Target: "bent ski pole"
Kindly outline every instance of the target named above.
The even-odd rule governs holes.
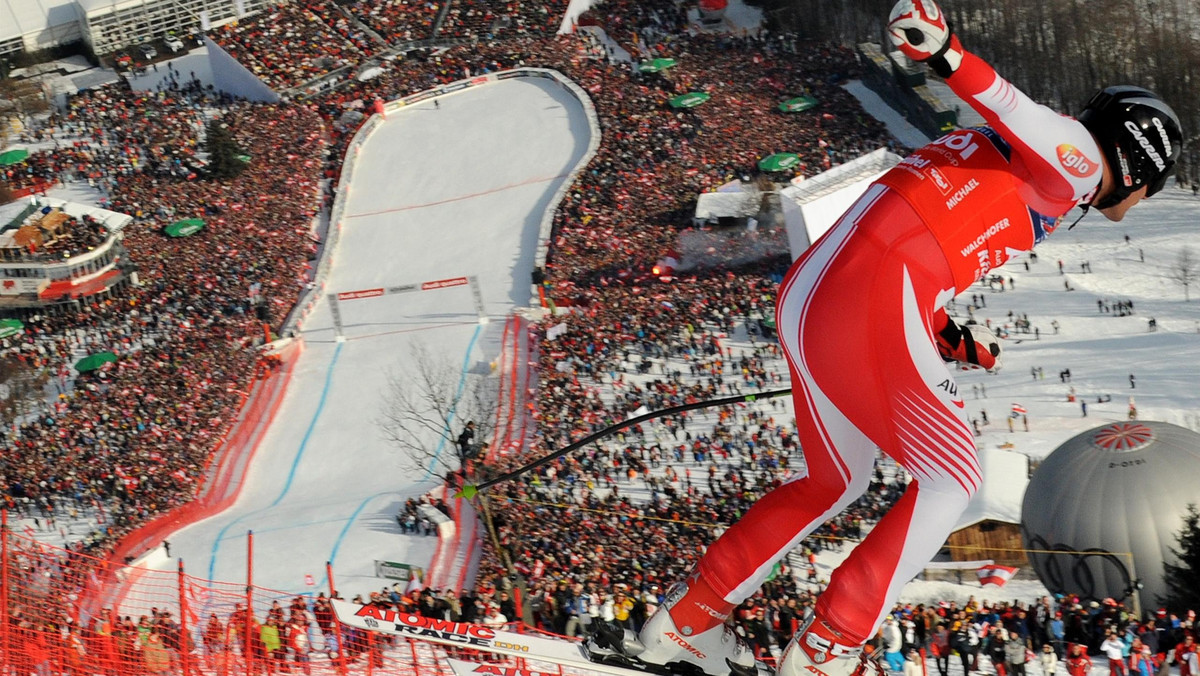
[[[479,492],[495,485],[515,478],[525,473],[543,466],[579,448],[624,429],[648,420],[696,409],[733,404],[753,402],[757,400],[773,398],[790,394],[791,388],[758,393],[706,400],[649,412],[614,424],[507,473],[473,485],[465,484],[454,496],[471,499]]]

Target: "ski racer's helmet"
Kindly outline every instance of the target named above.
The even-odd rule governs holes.
[[[1113,207],[1144,186],[1148,186],[1146,198],[1161,190],[1172,173],[1181,151],[1183,137],[1179,118],[1169,105],[1155,94],[1141,87],[1119,85],[1108,87],[1094,94],[1077,118],[1096,138],[1112,170],[1116,184],[1114,191],[1095,206],[1101,208]]]

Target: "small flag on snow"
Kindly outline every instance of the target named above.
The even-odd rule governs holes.
[[[993,585],[998,587],[1002,586],[1013,577],[1019,568],[992,564],[979,567],[976,572],[981,585]]]
[[[1015,416],[1023,415],[1027,413],[1027,409],[1019,403],[1012,403],[1012,415]]]

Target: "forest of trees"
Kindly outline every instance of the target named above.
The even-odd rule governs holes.
[[[1185,145],[1177,174],[1182,185],[1200,184],[1200,43],[1200,3],[1195,0],[938,0],[967,49],[988,60],[1000,74],[1035,99],[1067,114],[1077,114],[1091,94],[1100,87],[1115,84],[1134,84],[1153,89],[1177,111],[1184,125]],[[815,39],[832,39],[849,45],[867,41],[888,44],[883,31],[894,0],[751,0],[764,9],[772,25]]]

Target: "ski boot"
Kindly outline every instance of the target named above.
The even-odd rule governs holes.
[[[804,623],[790,641],[781,658],[777,676],[886,676],[884,671],[877,662],[868,658],[861,645],[853,646],[842,643],[843,636],[823,621],[816,620],[815,614],[810,612]]]
[[[716,594],[694,573],[686,583],[680,583],[671,588],[662,605],[648,620],[639,635],[611,623],[593,622],[593,632],[584,647],[589,657],[594,661],[663,674],[706,676],[757,676],[760,672],[751,650],[724,622],[733,606]]]

